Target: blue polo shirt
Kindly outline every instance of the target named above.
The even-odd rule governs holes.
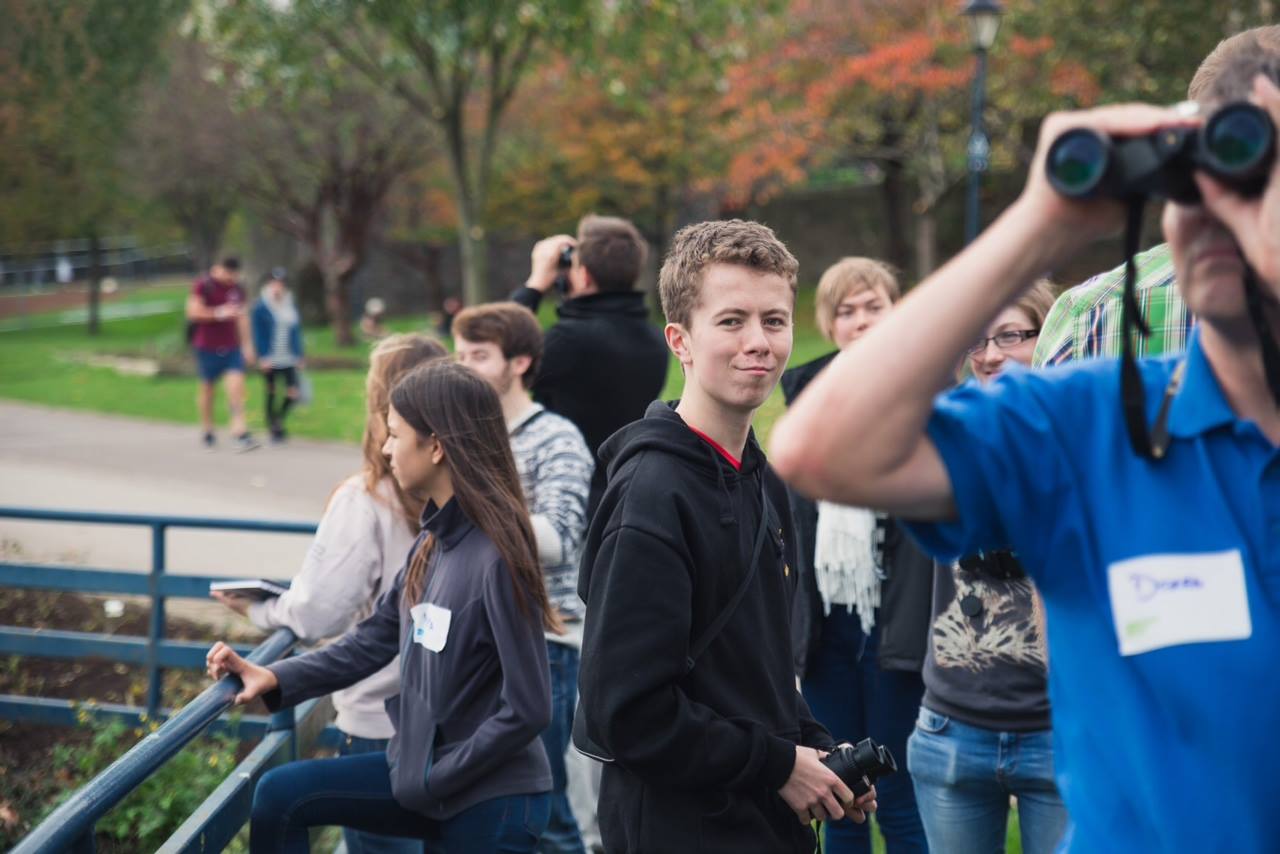
[[[997,547],[1012,547],[1044,596],[1047,614],[1056,778],[1075,827],[1068,850],[1082,852],[1276,852],[1280,847],[1280,455],[1254,424],[1234,417],[1195,335],[1189,345],[1184,383],[1170,411],[1171,445],[1163,461],[1144,460],[1131,452],[1121,413],[1118,364],[1105,359],[1034,373],[1015,369],[985,387],[970,383],[938,398],[927,430],[950,475],[959,517],[956,522],[907,525],[928,551],[945,560]],[[1140,361],[1152,420],[1180,357]]]

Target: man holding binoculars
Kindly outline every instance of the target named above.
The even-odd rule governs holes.
[[[1224,41],[1201,66],[1198,114],[1134,104],[1048,116],[1024,192],[978,240],[906,298],[897,310],[813,382],[775,429],[771,456],[778,471],[809,494],[843,503],[877,507],[911,520],[913,533],[942,560],[1002,546],[1015,549],[1047,604],[1057,779],[1072,820],[1067,851],[1271,851],[1280,832],[1272,768],[1280,761],[1280,740],[1272,735],[1280,683],[1267,675],[1280,642],[1280,312],[1280,169],[1275,165],[1275,128],[1280,122],[1280,26],[1255,29]],[[1011,372],[986,386],[966,385],[945,394],[957,359],[988,322],[1039,276],[1090,242],[1118,231],[1148,193],[1170,198],[1162,217],[1180,292],[1199,322],[1184,356],[1144,360],[1094,360],[1040,373]],[[1095,187],[1076,193],[1071,186],[1083,173],[1046,160],[1052,143],[1080,128],[1109,141],[1112,153],[1142,138],[1153,148],[1189,137],[1198,148],[1145,172],[1126,163],[1119,180],[1103,164]],[[1204,122],[1238,101],[1263,109],[1262,169],[1249,180],[1228,174],[1199,155],[1215,143]],[[1191,808],[1210,779],[1225,793],[1207,810]]]

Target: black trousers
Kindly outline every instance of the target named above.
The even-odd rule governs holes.
[[[283,368],[272,368],[264,373],[266,388],[265,403],[267,426],[273,431],[282,430],[285,416],[294,403],[299,385],[297,369],[293,366]],[[279,401],[277,405],[277,392],[278,382],[282,382]]]

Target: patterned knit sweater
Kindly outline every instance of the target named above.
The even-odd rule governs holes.
[[[579,553],[587,524],[586,507],[594,461],[579,430],[570,421],[534,403],[532,408],[509,425],[513,453],[537,540],[538,552],[550,601],[570,623],[567,636],[553,638],[572,643],[579,637],[584,607],[577,593]]]

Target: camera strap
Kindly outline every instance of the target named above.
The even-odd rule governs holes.
[[[1170,441],[1167,423],[1173,400],[1180,388],[1185,374],[1186,362],[1180,363],[1166,388],[1154,427],[1149,432],[1146,419],[1145,390],[1135,359],[1132,336],[1135,331],[1144,338],[1150,335],[1150,328],[1142,317],[1136,291],[1136,261],[1145,197],[1134,197],[1129,203],[1125,240],[1126,259],[1122,317],[1121,393],[1126,428],[1134,453],[1150,459],[1163,459]],[[1244,266],[1243,284],[1248,314],[1258,340],[1266,379],[1273,401],[1280,408],[1280,348],[1267,321],[1263,294],[1255,271],[1241,253],[1241,259]]]
[[[1143,214],[1146,200],[1145,196],[1133,196],[1128,201],[1127,221],[1124,241],[1126,254],[1121,328],[1122,342],[1121,371],[1121,390],[1123,414],[1131,447],[1136,454],[1148,458],[1157,458],[1152,445],[1146,417],[1145,390],[1134,353],[1133,335],[1135,331],[1144,338],[1150,336],[1150,330],[1142,316],[1136,292],[1137,269],[1136,260],[1141,233]]]

